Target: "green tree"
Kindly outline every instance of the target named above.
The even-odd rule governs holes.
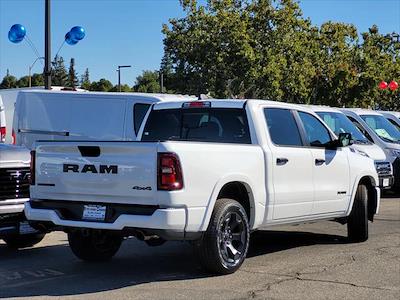
[[[377,89],[380,81],[385,81],[389,82],[393,80],[400,81],[400,43],[393,42],[391,35],[384,35],[380,33],[378,27],[374,25],[366,32],[362,33],[363,42],[360,46],[360,54],[357,58],[358,74],[358,86],[354,104],[355,106],[370,107],[374,107],[387,110],[400,110],[400,90],[392,91],[390,89],[382,90]]]
[[[198,5],[197,1],[181,1],[187,17],[179,19],[172,19],[169,26],[163,26],[165,52],[164,59],[173,68],[175,75],[175,85],[173,89],[181,93],[200,94],[206,94],[210,92],[213,96],[222,97],[237,96],[240,90],[245,89],[248,82],[252,77],[252,63],[255,57],[251,45],[250,33],[247,29],[249,15],[247,11],[242,8],[247,1],[209,1],[207,6]]]
[[[10,75],[10,73],[8,69],[7,70],[6,76],[5,76],[0,84],[0,89],[5,89],[16,88],[17,86],[17,78],[14,76]]]
[[[129,85],[125,84],[122,84],[121,87],[121,92],[132,92],[132,90]],[[119,92],[119,90],[118,85],[116,85],[109,91],[112,92]]]
[[[80,81],[81,87],[82,88],[86,90],[89,90],[90,88],[91,83],[90,81],[89,74],[89,70],[87,67],[84,73],[81,77],[81,83]]]
[[[24,76],[20,78],[19,78],[17,82],[17,86],[20,88],[24,87],[28,87],[29,85],[29,76]]]
[[[67,84],[68,76],[67,70],[66,70],[63,57],[57,55],[52,63],[52,85],[56,86],[60,86],[64,87]]]
[[[31,78],[31,85],[34,86],[44,86],[44,81],[43,74],[41,73],[34,73]]]
[[[300,7],[294,0],[208,0],[205,5],[201,5],[195,0],[180,0],[185,17],[170,20],[169,24],[163,26],[164,40],[164,56],[161,63],[161,69],[166,76],[166,87],[176,92],[194,94],[207,93],[217,97],[246,97],[271,99],[296,103],[326,104],[333,106],[352,106],[390,108],[400,108],[400,90],[394,91],[387,90],[381,91],[377,88],[379,81],[399,80],[400,72],[399,62],[400,50],[400,43],[393,43],[387,35],[380,34],[377,26],[372,26],[368,33],[363,33],[361,41],[354,25],[331,22],[327,22],[318,27],[312,25],[310,20],[303,17]]]
[[[357,58],[360,54],[358,46],[358,35],[355,26],[339,23],[328,22],[321,25],[319,32],[318,40],[319,56],[317,67],[317,72],[314,78],[313,84],[315,91],[313,103],[335,106],[348,106],[353,104],[357,92],[358,86],[359,71],[357,67]]]
[[[70,63],[66,85],[67,86],[73,89],[74,89],[78,86],[79,82],[77,74],[75,70],[75,62],[74,58],[71,58]]]
[[[90,87],[90,91],[102,91],[106,92],[111,91],[112,87],[113,89],[113,84],[108,80],[103,78],[97,82],[95,81],[91,83]]]
[[[157,71],[153,71],[145,70],[147,71],[143,71],[142,75],[140,75],[136,78],[136,82],[133,88],[134,92],[153,93],[160,93],[159,72]]]

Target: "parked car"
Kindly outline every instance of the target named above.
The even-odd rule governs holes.
[[[326,106],[309,106],[330,128],[337,136],[341,133],[347,132],[352,134],[353,145],[350,147],[362,155],[366,156],[374,160],[375,165],[379,178],[379,187],[382,189],[390,189],[394,183],[394,180],[392,166],[390,162],[386,160],[385,152],[378,146],[369,140],[340,110]]]
[[[400,118],[400,112],[386,111],[377,111],[381,114],[394,126],[400,131],[400,121],[399,116]]]
[[[400,191],[400,132],[385,118],[379,113],[374,111],[363,109],[340,109],[363,133],[370,141],[382,148],[386,155],[386,159],[392,163],[395,181],[393,186],[393,190]]]
[[[183,101],[155,103],[139,129],[137,142],[99,141],[84,141],[38,142],[32,154],[32,174],[31,199],[24,209],[33,227],[67,231],[70,248],[76,256],[84,260],[95,261],[110,259],[118,250],[124,237],[135,236],[151,245],[159,245],[168,240],[192,241],[203,265],[210,272],[226,274],[236,271],[243,262],[248,251],[250,232],[266,226],[322,220],[335,220],[347,225],[349,239],[357,243],[368,239],[368,220],[372,221],[379,208],[380,196],[379,181],[373,160],[349,150],[351,134],[341,133],[338,139],[315,113],[304,107],[278,102],[254,100],[210,100],[187,102]]]
[[[0,144],[0,239],[3,239],[11,248],[22,248],[32,246],[43,239],[44,234],[30,227],[23,213],[24,207],[24,203],[29,200],[29,180],[30,172],[29,167],[30,155],[27,149],[6,144]]]
[[[5,112],[5,108],[2,99],[1,95],[0,97],[0,143],[4,143],[5,142],[6,134],[6,125]]]
[[[21,145],[31,148],[34,142],[39,139],[50,140],[121,140],[134,141],[142,121],[152,103],[173,99],[178,100],[191,98],[179,95],[159,94],[121,93],[76,92],[36,90],[19,92],[16,104],[13,125],[13,136],[15,145]]]

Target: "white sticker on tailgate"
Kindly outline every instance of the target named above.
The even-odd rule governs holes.
[[[106,206],[98,205],[84,205],[83,215],[82,218],[86,220],[90,220],[103,221],[105,220],[106,210]]]

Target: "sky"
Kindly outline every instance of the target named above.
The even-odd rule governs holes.
[[[182,17],[184,14],[177,0],[52,0],[51,14],[52,34],[52,56],[54,56],[64,39],[65,34],[74,26],[79,25],[84,27],[86,32],[85,38],[74,46],[64,45],[60,52],[66,61],[68,68],[70,57],[75,58],[76,69],[79,75],[83,74],[85,69],[89,68],[91,81],[107,78],[116,85],[118,79],[116,69],[117,65],[131,65],[132,68],[121,70],[121,82],[132,86],[137,76],[144,70],[155,70],[159,69],[163,51],[163,36],[161,32],[162,24],[167,23],[170,18]],[[10,73],[18,78],[28,73],[28,68],[37,57],[25,41],[18,44],[13,44],[8,41],[7,35],[11,26],[16,23],[23,24],[31,41],[35,44],[40,54],[44,56],[44,0],[0,0],[0,79],[4,76],[9,68]],[[358,28],[359,32],[367,31],[372,24],[376,24],[382,33],[400,32],[400,0],[300,0],[300,6],[305,17],[309,17],[314,25],[320,25],[329,20],[339,22],[352,23]],[[43,67],[42,62],[38,61],[33,68],[33,72],[41,73]]]

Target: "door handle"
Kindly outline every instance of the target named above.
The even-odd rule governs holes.
[[[321,165],[325,163],[325,160],[323,159],[315,159],[315,165]]]
[[[276,160],[276,164],[279,165],[285,165],[289,160],[286,158],[277,158]]]

